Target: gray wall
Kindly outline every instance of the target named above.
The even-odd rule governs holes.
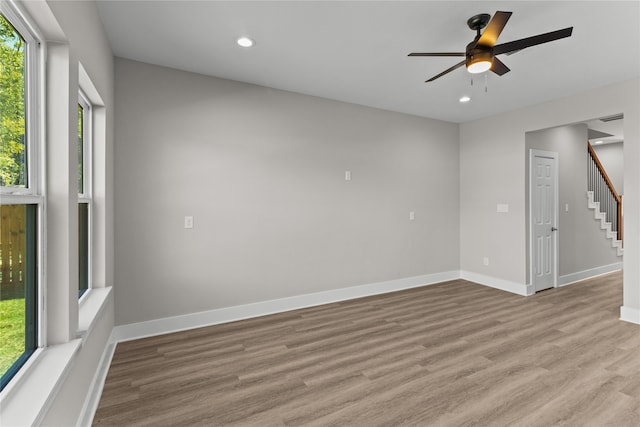
[[[619,195],[624,195],[624,166],[623,143],[621,142],[616,143],[597,145],[593,145],[593,148]]]
[[[624,153],[625,215],[624,304],[631,316],[640,313],[640,245],[640,97],[640,80],[634,79],[539,105],[490,117],[460,125],[460,197],[461,269],[521,284],[527,283],[526,225],[525,210],[525,136],[527,132],[575,123],[622,112],[624,116]],[[496,202],[510,204],[509,214],[496,214]],[[482,263],[482,256],[490,256],[492,261],[486,268]]]
[[[593,210],[589,209],[586,195],[587,189],[587,125],[577,124],[526,133],[525,188],[529,188],[529,163],[528,154],[530,149],[550,151],[558,153],[559,213],[558,235],[559,243],[559,277],[617,263],[623,260],[616,255],[616,250],[611,247],[611,242],[606,238],[606,234],[600,227],[600,222],[595,220]],[[525,205],[526,225],[530,222],[527,196]],[[529,247],[529,241],[527,232],[527,247]]]
[[[116,289],[116,324],[124,324],[285,297],[459,269],[459,213],[458,125],[444,122],[310,97],[116,58]],[[183,229],[185,215],[194,215],[194,229]],[[352,172],[352,181],[343,179],[347,170]],[[415,221],[409,221],[409,211],[415,211]]]

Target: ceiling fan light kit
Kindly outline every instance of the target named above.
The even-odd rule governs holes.
[[[492,67],[493,63],[493,56],[490,51],[479,51],[472,54],[468,55],[466,62],[466,67],[468,72],[474,74],[481,73],[487,71]]]
[[[497,11],[492,18],[490,14],[481,14],[475,15],[468,19],[467,24],[471,30],[476,31],[476,36],[472,42],[468,44],[464,52],[445,52],[411,53],[407,56],[465,57],[465,59],[433,77],[426,82],[433,81],[464,65],[469,73],[475,74],[485,72],[490,70],[500,76],[511,70],[495,56],[502,54],[509,54],[533,46],[572,36],[573,26],[563,29],[497,45],[497,40],[511,16],[512,12]],[[481,34],[481,29],[486,28]]]

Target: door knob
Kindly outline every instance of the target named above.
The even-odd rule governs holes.
[[[551,230],[552,232],[557,231],[559,230],[555,227],[552,227]]]

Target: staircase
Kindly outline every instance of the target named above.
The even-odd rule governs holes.
[[[607,239],[611,240],[611,246],[617,250],[617,256],[624,256],[623,241],[618,239],[618,232],[612,229],[612,222],[608,222],[606,216],[608,215],[600,210],[600,203],[594,200],[594,191],[587,191],[588,207],[594,211],[594,219],[600,222],[600,228],[605,231]]]
[[[594,216],[595,220],[600,221],[600,228],[606,232],[606,236],[611,242],[612,247],[616,248],[618,257],[623,255],[623,227],[622,204],[622,197],[618,194],[613,185],[593,148],[590,143],[587,143],[588,151],[587,177],[588,187],[587,196],[589,208],[594,210]]]

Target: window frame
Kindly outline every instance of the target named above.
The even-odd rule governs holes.
[[[83,109],[83,133],[82,137],[83,151],[83,169],[82,173],[83,185],[83,191],[78,193],[79,200],[90,201],[92,196],[92,122],[93,106],[81,88],[78,95],[78,103]]]
[[[34,354],[41,347],[39,333],[42,314],[39,303],[39,287],[38,268],[40,261],[38,250],[38,244],[41,237],[39,232],[40,212],[39,205],[35,203],[11,203],[17,200],[11,200],[8,204],[3,197],[2,206],[25,206],[25,250],[24,254],[26,258],[25,265],[25,275],[24,279],[25,285],[25,328],[24,332],[25,348],[21,355],[13,361],[12,365],[4,372],[0,373],[0,390],[4,390]]]
[[[42,38],[22,13],[16,7],[11,1],[3,1],[0,10],[7,20],[23,38],[25,42],[25,134],[26,166],[27,170],[26,177],[27,182],[25,187],[14,187],[0,186],[0,193],[4,198],[12,195],[21,196],[40,196],[44,187],[42,180],[44,176],[41,166],[42,136],[43,123],[40,112],[42,107],[38,102],[41,98],[41,93],[44,77],[40,63]]]
[[[79,299],[82,299],[92,287],[92,260],[93,256],[92,249],[93,199],[92,201],[93,187],[92,176],[93,144],[93,106],[84,91],[80,87],[78,95],[78,104],[82,109],[82,192],[78,192],[78,205],[83,204],[87,204],[87,227],[86,234],[87,238],[86,269],[86,288],[79,288]],[[79,277],[79,285],[82,285],[82,279]],[[79,214],[78,221],[79,227],[81,223]],[[82,254],[79,246],[79,258]],[[79,237],[83,234],[79,231]],[[79,259],[79,264],[83,262]]]
[[[23,39],[25,43],[24,87],[25,117],[25,142],[26,182],[24,187],[0,186],[0,204],[5,205],[32,205],[33,209],[26,208],[27,219],[34,216],[30,232],[36,235],[32,241],[27,238],[26,246],[30,256],[35,258],[34,265],[27,269],[26,274],[33,276],[33,286],[25,291],[26,317],[31,312],[35,316],[31,338],[25,321],[25,337],[31,339],[33,348],[25,348],[25,351],[4,374],[9,374],[0,385],[0,390],[4,393],[15,385],[24,374],[25,368],[33,363],[36,354],[40,352],[46,341],[45,311],[46,267],[45,253],[46,243],[45,177],[46,173],[43,162],[45,149],[45,104],[44,90],[46,77],[45,72],[46,45],[41,41],[45,39],[32,21],[13,0],[3,0],[0,4],[0,11]]]

